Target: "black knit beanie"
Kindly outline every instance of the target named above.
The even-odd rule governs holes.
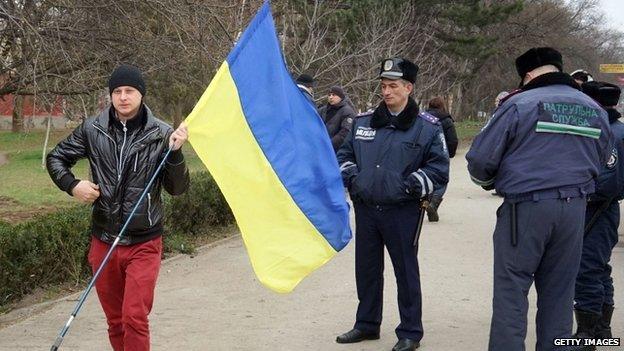
[[[109,94],[112,94],[113,90],[118,87],[123,86],[130,86],[136,88],[144,97],[146,94],[146,88],[144,80],[141,71],[136,67],[129,65],[124,64],[117,67],[112,73],[109,79],[108,86],[109,84]]]
[[[343,89],[339,86],[332,86],[330,89],[330,93],[334,93],[333,94],[338,96],[342,99],[346,98],[345,97],[345,94]]]

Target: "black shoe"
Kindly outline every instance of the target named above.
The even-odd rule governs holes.
[[[400,339],[395,345],[392,350],[393,351],[413,351],[417,349],[420,345],[418,341],[413,340],[405,338],[404,339]]]
[[[595,337],[601,339],[612,338],[611,325],[610,327],[612,315],[614,310],[614,306],[612,305],[603,304],[602,313],[601,319],[597,323],[595,331]]]
[[[366,340],[375,340],[379,339],[379,332],[365,332],[357,329],[353,329],[341,335],[336,338],[336,342],[341,344],[354,343],[360,342]]]
[[[597,325],[600,321],[601,315],[592,312],[580,310],[574,310],[577,323],[577,331],[573,337],[579,339],[590,339],[595,338],[595,332]],[[596,350],[596,346],[589,345],[587,346],[580,346],[572,349],[575,351],[591,351]]]
[[[438,222],[439,220],[438,209],[443,199],[441,197],[437,196],[433,196],[430,201],[429,204],[426,209],[428,220],[430,222]]]

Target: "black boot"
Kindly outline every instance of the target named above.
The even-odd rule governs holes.
[[[433,196],[430,201],[428,206],[426,209],[427,215],[429,222],[435,222],[439,221],[439,216],[437,211],[443,199],[442,197],[438,196]]]
[[[590,339],[595,337],[595,330],[599,321],[600,321],[601,315],[591,312],[580,310],[574,310],[577,323],[577,332],[573,337],[580,339]],[[572,350],[579,351],[592,351],[596,350],[596,346],[581,346]]]
[[[608,338],[612,338],[612,334],[610,325],[612,316],[614,310],[614,306],[612,305],[603,304],[602,311],[602,316],[598,323],[596,327],[595,333],[595,337],[601,339]]]

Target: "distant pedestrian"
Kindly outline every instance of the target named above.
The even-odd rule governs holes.
[[[571,77],[575,80],[578,85],[580,86],[584,83],[594,81],[593,76],[585,70],[579,69],[571,73],[570,72]]]
[[[458,138],[453,119],[449,113],[443,98],[439,96],[429,100],[427,112],[439,119],[445,138],[450,159],[454,157],[459,143]],[[442,201],[448,185],[446,185],[434,191],[429,202],[429,204],[426,210],[428,219],[431,222],[437,222],[439,219],[438,209]]]
[[[352,125],[356,114],[352,106],[348,102],[348,98],[341,86],[334,86],[330,88],[327,99],[328,103],[319,109],[319,113],[326,126],[333,147],[336,152],[340,147],[351,130]]]
[[[494,103],[496,109],[499,106],[503,99],[507,97],[510,93],[506,91],[501,91],[496,97]]]
[[[316,109],[316,104],[314,98],[314,87],[316,82],[314,78],[310,75],[305,73],[299,75],[295,81],[297,86],[304,95],[312,104]]]
[[[619,87],[610,83],[591,81],[582,84],[582,90],[604,107],[608,114],[610,124],[614,137],[610,160],[602,170],[596,184],[597,188],[595,193],[589,196],[585,218],[585,229],[581,262],[575,288],[575,303],[574,307],[577,324],[576,338],[611,338],[611,319],[614,309],[614,288],[611,274],[612,268],[609,264],[612,251],[618,241],[618,228],[620,221],[620,206],[618,201],[624,197],[624,164],[622,160],[624,156],[624,123],[619,121],[621,114],[614,108],[618,103],[621,92]],[[588,347],[582,350],[595,350],[595,348]]]

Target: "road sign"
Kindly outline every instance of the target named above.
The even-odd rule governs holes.
[[[600,64],[600,72],[605,73],[624,73],[624,64]]]

